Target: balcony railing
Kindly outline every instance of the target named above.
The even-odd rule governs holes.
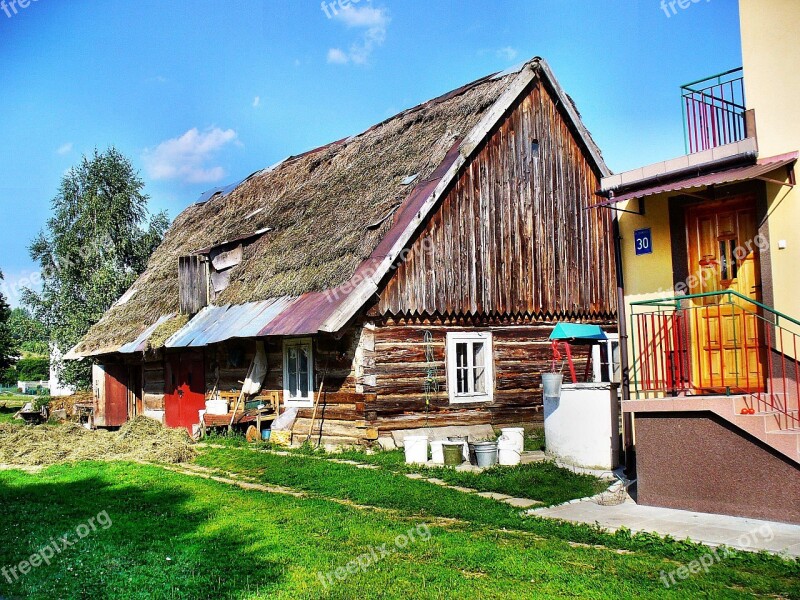
[[[636,397],[733,394],[745,396],[755,411],[775,413],[780,429],[800,428],[800,334],[800,322],[735,291],[729,290],[632,303],[630,320],[633,361],[630,368],[633,391]]]
[[[689,83],[681,87],[686,152],[690,154],[742,140],[746,137],[745,116],[745,104],[742,68],[737,68],[711,77]]]

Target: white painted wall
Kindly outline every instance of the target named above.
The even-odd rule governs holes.
[[[563,384],[560,398],[544,397],[544,421],[547,452],[567,463],[586,468],[612,469],[619,465],[619,418],[616,385],[608,383]]]
[[[58,374],[63,364],[63,355],[59,348],[54,343],[50,343],[50,395],[56,397],[69,396],[75,394],[76,390],[74,386],[62,384],[59,378]]]

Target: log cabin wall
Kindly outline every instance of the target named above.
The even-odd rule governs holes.
[[[507,115],[467,166],[386,284],[373,315],[518,315],[605,316],[612,321],[616,310],[612,225],[610,210],[586,210],[594,201],[594,193],[599,187],[598,175],[546,88],[535,80],[527,93]]]
[[[381,432],[428,426],[491,424],[496,426],[510,424],[530,424],[541,421],[542,392],[541,387],[541,373],[550,369],[552,353],[549,337],[555,324],[524,319],[502,321],[456,318],[452,319],[390,319],[374,330],[374,364],[370,370],[375,379],[376,399],[366,405],[366,415],[369,423]],[[492,357],[494,376],[494,394],[491,402],[482,402],[450,404],[447,385],[446,333],[461,331],[487,331],[492,333]],[[429,407],[425,403],[424,386],[430,367],[435,367],[437,373],[438,393],[432,396]],[[579,380],[583,382],[589,349],[575,347],[575,364]],[[426,355],[428,348],[433,353],[434,363],[428,363]],[[424,340],[425,331],[431,333],[432,341],[428,346]],[[610,333],[617,328],[599,320]]]

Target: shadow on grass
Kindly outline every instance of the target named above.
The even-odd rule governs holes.
[[[222,527],[212,523],[214,508],[190,490],[194,482],[189,482],[180,489],[170,489],[159,469],[136,467],[127,478],[124,464],[85,464],[53,467],[36,476],[42,480],[31,484],[31,476],[14,471],[0,472],[0,503],[5,509],[0,512],[0,570],[0,597],[125,598],[218,598],[241,597],[260,588],[270,588],[284,579],[284,564],[263,560],[252,552],[252,540],[234,527]],[[66,534],[73,545],[61,548],[46,564],[33,568],[26,576],[20,573],[19,564]],[[92,532],[90,518],[97,525]]]

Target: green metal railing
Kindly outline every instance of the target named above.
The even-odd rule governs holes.
[[[722,290],[631,303],[630,328],[633,361],[629,367],[636,397],[651,394],[663,395],[724,393],[747,395],[754,411],[769,411],[777,414],[781,429],[800,427],[798,408],[800,404],[800,364],[798,350],[800,343],[800,321],[736,291]]]

